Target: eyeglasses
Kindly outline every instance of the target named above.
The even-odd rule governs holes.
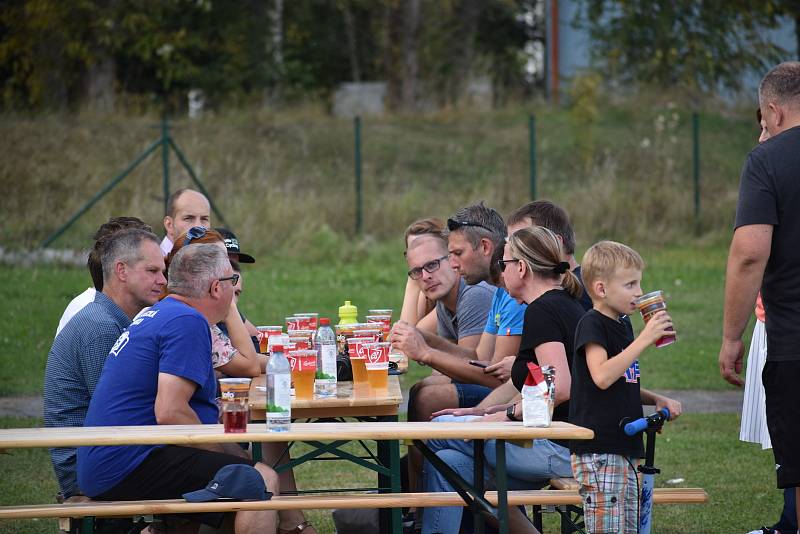
[[[207,228],[200,226],[196,226],[191,228],[187,231],[183,246],[186,246],[190,244],[192,240],[201,238],[205,236],[207,232]]]
[[[221,282],[223,281],[230,280],[232,281],[232,285],[235,286],[237,285],[241,274],[235,273],[230,276],[217,279]]]
[[[519,262],[522,260],[518,259],[513,259],[507,260],[499,259],[501,260],[497,260],[497,266],[500,272],[504,272],[506,267],[507,262],[508,263]]]
[[[476,227],[483,228],[491,233],[495,233],[490,229],[483,224],[467,221],[460,221],[452,218],[448,218],[447,223],[447,227],[450,232],[454,231],[461,228],[468,227]]]
[[[446,255],[426,263],[421,267],[417,267],[410,270],[407,273],[410,279],[414,280],[418,280],[422,278],[423,274],[423,270],[429,273],[432,273],[436,271],[440,268],[440,262],[448,258],[448,256]]]

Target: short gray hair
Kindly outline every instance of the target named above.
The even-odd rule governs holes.
[[[122,262],[126,264],[131,265],[143,259],[143,255],[141,251],[141,244],[148,240],[153,242],[158,246],[159,240],[157,236],[151,232],[137,228],[131,228],[119,231],[113,234],[104,242],[100,255],[103,277],[104,282],[110,280],[114,272],[114,267],[117,262]]]
[[[795,105],[800,104],[800,62],[794,61],[790,61],[781,63],[768,72],[762,80],[759,86],[759,96],[760,104],[766,104],[770,101],[786,105]]]
[[[461,208],[450,218],[456,221],[463,223],[467,222],[473,224],[459,227],[451,231],[446,228],[445,235],[454,232],[462,232],[473,248],[477,248],[482,238],[489,238],[493,243],[495,248],[504,247],[506,232],[506,226],[502,216],[495,210],[484,205],[483,200],[475,204]]]
[[[230,266],[227,253],[219,244],[193,244],[181,248],[171,261],[168,274],[168,292],[190,298],[201,298],[207,294],[211,284],[214,280],[223,277]]]

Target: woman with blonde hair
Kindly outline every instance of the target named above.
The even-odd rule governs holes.
[[[527,304],[520,347],[508,382],[498,387],[474,409],[445,410],[437,414],[437,420],[458,420],[471,422],[521,420],[522,412],[520,392],[528,374],[527,364],[548,365],[555,369],[555,408],[552,420],[567,421],[571,379],[571,366],[575,329],[584,311],[578,300],[582,292],[582,285],[570,270],[559,241],[551,231],[543,227],[535,226],[517,231],[508,238],[503,257],[497,265],[509,294],[519,302]],[[531,448],[506,445],[509,489],[539,489],[551,478],[572,476],[569,452],[567,446],[548,440],[536,440]],[[466,479],[471,476],[474,463],[472,444],[461,440],[428,440],[428,446],[445,462]],[[458,533],[462,511],[461,507],[426,508],[423,518],[423,533]],[[426,491],[453,491],[449,483],[426,463],[425,470]],[[536,532],[527,518],[515,507],[509,507],[510,530],[514,532]],[[496,464],[496,446],[490,441],[485,448],[486,465],[492,469]]]

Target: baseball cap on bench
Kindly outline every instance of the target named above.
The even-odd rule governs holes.
[[[231,231],[225,228],[214,228],[222,236],[226,247],[229,254],[234,254],[238,255],[238,261],[241,263],[255,263],[255,259],[250,255],[241,252],[239,242],[235,234]]]
[[[188,502],[204,502],[222,499],[239,500],[270,500],[273,494],[268,491],[261,475],[254,467],[244,464],[233,464],[222,467],[204,489],[182,494]]]

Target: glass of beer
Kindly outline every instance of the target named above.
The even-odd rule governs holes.
[[[291,353],[289,359],[291,370],[292,380],[294,384],[295,397],[298,399],[312,399],[313,395],[316,370],[316,351],[310,350],[296,350]]]
[[[267,354],[269,345],[268,341],[270,336],[277,335],[281,335],[283,328],[282,326],[257,326],[258,333],[259,347],[259,352],[263,354]]]
[[[375,343],[368,343],[363,346],[366,358],[365,364],[368,382],[372,392],[388,390],[388,358],[390,343],[386,342],[379,342]]]
[[[354,384],[363,383],[367,383],[367,377],[365,363],[366,357],[363,345],[375,341],[371,338],[352,337],[347,339],[347,346],[351,364]]]

